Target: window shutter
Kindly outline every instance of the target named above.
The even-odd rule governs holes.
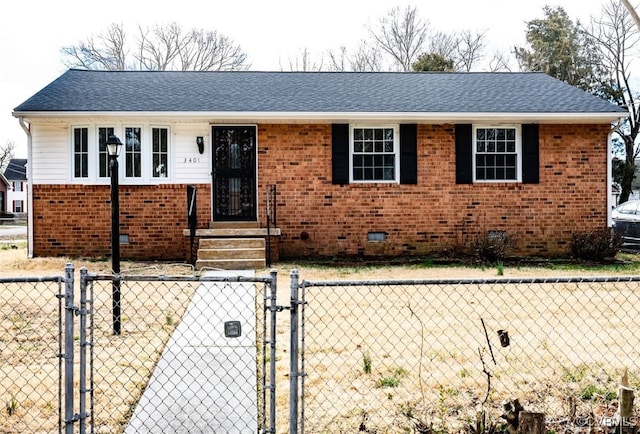
[[[539,183],[539,125],[535,124],[522,124],[522,140],[523,156],[522,167],[523,173],[522,179],[523,183]]]
[[[332,124],[332,184],[349,184],[349,124]]]
[[[417,184],[417,124],[400,124],[400,184]]]
[[[455,129],[455,150],[456,172],[456,184],[471,184],[473,180],[472,171],[472,133],[473,129],[471,124],[456,124]]]

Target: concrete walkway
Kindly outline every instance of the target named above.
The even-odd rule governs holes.
[[[197,290],[182,320],[177,326],[162,355],[126,430],[125,434],[144,433],[256,433],[257,428],[255,321],[255,291],[250,283],[203,282]],[[240,321],[242,336],[233,338],[225,337],[225,322]],[[233,275],[254,276],[254,271],[221,271],[206,273],[225,276]]]

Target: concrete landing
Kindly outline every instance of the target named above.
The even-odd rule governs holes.
[[[255,327],[256,320],[255,303],[255,291],[250,283],[203,282],[197,290],[182,320],[176,328],[161,357],[126,429],[124,434],[152,433],[257,433],[257,405]],[[229,321],[240,321],[242,336],[233,338],[225,337],[225,324]],[[220,276],[254,276],[254,270],[237,271],[213,271],[206,274]]]

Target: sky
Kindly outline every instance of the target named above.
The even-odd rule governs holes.
[[[67,69],[62,62],[61,47],[71,46],[103,32],[113,23],[123,24],[125,30],[134,34],[138,26],[146,27],[176,22],[186,29],[216,30],[239,44],[248,56],[251,70],[262,71],[287,70],[289,63],[305,49],[317,59],[323,51],[342,47],[355,48],[360,41],[367,38],[367,25],[374,25],[394,7],[416,6],[421,19],[428,21],[432,30],[453,32],[467,29],[486,33],[488,55],[497,50],[507,53],[515,46],[524,46],[526,21],[544,17],[544,5],[563,7],[572,19],[588,24],[591,16],[599,16],[603,5],[610,0],[426,0],[410,2],[402,0],[325,0],[319,1],[297,0],[183,0],[172,2],[140,0],[113,0],[102,2],[91,0],[35,0],[18,7],[16,2],[4,1],[0,7],[0,146],[12,141],[16,144],[15,157],[27,158],[26,135],[12,114],[13,109],[58,77]]]

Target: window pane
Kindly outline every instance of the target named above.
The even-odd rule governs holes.
[[[128,177],[141,177],[141,128],[137,127],[129,127],[125,129],[125,144],[126,148],[125,159],[126,169],[124,174]]]
[[[373,152],[373,146],[372,142],[365,142],[364,145],[364,152]]]
[[[98,130],[98,142],[99,164],[99,177],[110,177],[109,165],[108,152],[106,146],[106,142],[109,136],[114,134],[114,127],[100,127]]]
[[[374,139],[377,141],[381,141],[383,140],[384,130],[380,129],[375,129],[374,132]]]
[[[74,151],[74,177],[79,178],[84,178],[88,177],[88,128],[74,128],[74,141],[73,145]]]
[[[359,141],[358,142],[354,142],[354,152],[363,152],[364,148],[363,147],[363,143]]]
[[[373,129],[368,129],[364,130],[364,139],[369,141],[373,140]]]
[[[152,146],[153,150],[152,157],[152,165],[153,171],[152,176],[158,178],[163,178],[168,176],[168,128],[152,128]]]

